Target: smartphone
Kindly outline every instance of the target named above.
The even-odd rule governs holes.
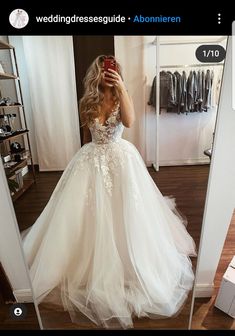
[[[108,69],[112,69],[116,71],[117,71],[116,59],[115,61],[115,59],[107,58],[104,61],[104,71],[108,71]]]

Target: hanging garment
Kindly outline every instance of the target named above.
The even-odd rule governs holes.
[[[212,86],[212,98],[211,96],[212,103],[212,107],[216,107],[218,104],[219,103],[220,89],[222,78],[223,71],[223,67],[221,67],[218,72],[214,72],[214,76]]]
[[[197,95],[196,99],[197,109],[198,112],[202,112],[203,110],[202,111],[203,94],[203,78],[202,74],[200,70],[198,70],[197,75]]]
[[[176,93],[176,111],[179,115],[180,111],[180,103],[182,92],[182,85],[181,74],[177,71],[174,72],[174,73],[176,80],[176,91],[175,89]]]
[[[162,71],[160,73],[160,107],[161,109],[165,109],[167,110],[169,106],[174,105],[175,101],[174,89],[173,78],[172,74],[170,72]]]
[[[211,79],[210,77],[211,82],[210,85],[211,83],[210,90],[210,94],[208,108],[212,108],[212,103],[213,105],[212,100],[212,93],[214,78],[214,72],[215,71],[211,70]]]
[[[210,109],[211,107],[211,91],[213,79],[213,73],[212,75],[209,69],[206,71],[205,78],[205,86],[204,90],[205,90],[204,94],[203,105],[204,110],[207,111],[209,107]]]
[[[152,105],[152,106],[156,107],[156,75],[153,80],[151,88],[150,95],[148,103],[148,105]]]
[[[168,97],[167,110],[165,111],[170,112],[178,112],[177,97],[177,78],[175,75],[168,71],[167,73],[169,76],[169,82],[170,88],[168,92]]]
[[[193,86],[194,93],[193,91],[194,102],[193,111],[190,112],[197,112],[198,110],[198,105],[197,107],[198,103],[197,100],[198,90],[198,86],[197,75],[196,71],[193,71],[193,75],[194,87]]]
[[[181,81],[181,87],[182,89],[180,101],[180,111],[183,112],[181,113],[188,112],[187,95],[187,79],[186,72],[184,71],[182,72]]]
[[[188,109],[186,109],[190,112],[196,112],[197,110],[197,99],[198,87],[197,76],[196,72],[191,70],[187,80],[187,101]]]
[[[193,71],[190,71],[190,73],[187,80],[187,97],[188,111],[191,112],[194,108],[194,80]]]
[[[92,142],[84,145],[75,155],[63,173],[49,201],[41,214],[23,239],[23,246],[37,303],[49,301],[62,305],[70,314],[72,321],[79,322],[79,314],[82,313],[95,323],[108,328],[114,319],[125,329],[133,326],[132,318],[136,316],[161,318],[174,316],[183,305],[193,285],[194,275],[189,255],[196,255],[194,242],[186,229],[184,221],[177,211],[173,200],[162,195],[149,174],[144,162],[136,148],[129,142],[121,138],[124,129],[119,108],[112,110],[110,117],[103,126],[97,118],[89,125],[92,136]],[[60,290],[60,295],[52,295],[55,290]]]

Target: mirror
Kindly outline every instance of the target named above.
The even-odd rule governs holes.
[[[151,102],[151,90],[162,93],[161,86],[152,87],[157,68],[171,76],[170,85],[176,82],[175,70],[181,75],[185,71],[185,84],[191,85],[189,79],[191,70],[196,82],[205,69],[195,58],[195,49],[204,43],[220,44],[226,48],[226,37],[159,37],[160,45],[153,44],[153,36],[115,36],[112,43],[116,58],[121,64],[125,87],[133,100],[136,120],[131,126],[124,129],[123,140],[119,141],[123,129],[118,119],[117,108],[113,110],[112,119],[106,119],[109,131],[99,118],[91,128],[93,142],[81,147],[80,127],[77,104],[76,79],[84,70],[81,60],[87,56],[72,37],[10,36],[10,43],[15,47],[21,81],[25,115],[21,112],[21,121],[25,119],[27,123],[22,125],[23,131],[29,130],[29,145],[22,143],[12,145],[15,159],[30,161],[31,157],[19,158],[22,149],[31,152],[36,169],[27,172],[28,178],[37,180],[13,203],[23,241],[23,247],[44,329],[92,329],[101,328],[172,329],[188,329],[196,260],[194,245],[198,251],[202,218],[207,187],[210,159],[205,152],[212,145],[218,102],[216,98],[219,94],[223,65],[207,65],[206,70],[211,71],[207,82],[216,87],[209,91],[214,100],[206,110],[168,111],[157,107],[161,99],[156,99],[155,107]],[[73,56],[77,45],[80,57],[79,61]],[[94,36],[88,45],[94,52]],[[131,121],[130,115],[124,122],[128,126]],[[107,54],[99,49],[96,55]],[[132,320],[131,312],[138,316]],[[111,138],[110,147],[105,141]],[[115,315],[119,319],[109,319]]]
[[[234,254],[234,211],[235,189],[234,161],[235,135],[233,127],[235,120],[234,108],[232,106],[232,100],[234,93],[234,88],[232,84],[232,74],[234,57],[232,55],[232,41],[233,37],[229,36],[226,51],[226,57],[216,125],[213,154],[212,157],[205,210],[203,218],[203,224],[200,242],[200,257],[198,258],[196,284],[194,288],[194,295],[195,303],[192,318],[192,329],[234,329],[234,307],[232,301],[234,297],[233,271],[232,262]],[[229,286],[227,293],[223,290],[225,284]],[[229,278],[225,275],[231,272]],[[214,323],[212,327],[212,315]]]

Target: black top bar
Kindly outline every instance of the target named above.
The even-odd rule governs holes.
[[[101,2],[96,2],[102,6],[102,8],[94,9],[91,0],[89,9],[80,8],[79,1],[77,7],[67,8],[56,7],[41,8],[38,3],[33,2],[37,7],[25,5],[9,5],[9,9],[1,10],[0,31],[0,35],[232,35],[232,21],[235,20],[235,14],[233,10],[226,9],[218,9],[213,5],[214,8],[206,9],[202,6],[198,6],[197,2],[188,4],[188,8],[180,9],[180,6],[174,10],[169,4],[169,8],[160,8],[157,1],[154,1],[145,8],[139,8],[134,1],[127,1],[125,8],[117,8],[119,4],[116,2],[114,7],[113,2],[109,2],[109,7]],[[9,21],[9,16],[11,12],[18,8],[23,9],[27,12],[29,19],[28,24],[23,28],[17,29],[12,26]],[[142,6],[147,3],[143,0]]]

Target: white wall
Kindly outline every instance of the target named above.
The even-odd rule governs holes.
[[[214,144],[214,151],[211,164],[207,195],[204,214],[202,231],[199,251],[196,279],[196,296],[211,296],[213,291],[213,283],[215,274],[219,261],[228,229],[235,206],[235,116],[235,112],[232,108],[232,94],[234,94],[234,88],[232,88],[232,81],[231,62],[232,58],[231,53],[231,39],[228,46],[227,54],[222,86]],[[235,253],[235,245],[234,247],[234,255]]]
[[[6,274],[10,282],[15,296],[18,301],[21,302],[27,301],[28,302],[32,301],[31,282],[30,284],[28,270],[25,263],[24,256],[22,248],[20,235],[17,222],[14,211],[9,190],[5,176],[4,168],[0,159],[0,211],[1,215],[0,222],[0,260],[2,264]]]
[[[122,68],[122,72],[124,80],[126,87],[133,100],[135,111],[136,116],[136,120],[133,127],[124,130],[123,138],[133,143],[137,148],[141,154],[144,160],[146,155],[145,126],[145,80],[144,57],[145,42],[143,36],[115,36],[114,42],[115,48],[115,55],[117,59],[120,63]]]

